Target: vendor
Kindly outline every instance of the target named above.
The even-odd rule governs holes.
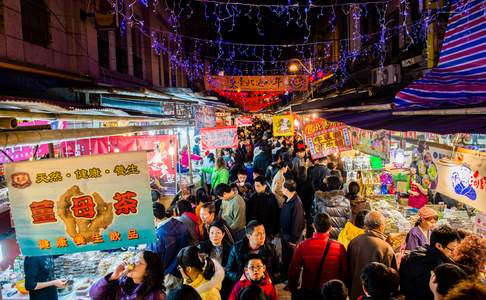
[[[35,257],[26,257],[24,261],[25,281],[25,287],[29,292],[29,299],[34,300],[54,300],[58,299],[57,288],[61,289],[66,287],[67,280],[55,279],[54,274],[54,260],[52,256],[37,256]]]
[[[422,207],[418,213],[419,218],[415,224],[415,227],[412,228],[407,235],[406,240],[406,250],[412,251],[420,247],[430,244],[430,235],[432,230],[435,226],[438,219],[438,215],[436,211],[428,207]]]
[[[423,207],[428,201],[428,189],[424,188],[421,184],[417,182],[418,178],[417,173],[417,169],[415,166],[411,166],[410,171],[410,177],[409,181],[410,187],[408,191],[409,195],[408,206],[419,209]]]

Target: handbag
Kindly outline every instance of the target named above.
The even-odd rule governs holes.
[[[293,300],[306,300],[315,299],[319,298],[320,294],[319,282],[324,264],[326,258],[332,242],[332,238],[329,238],[326,244],[324,252],[319,265],[318,271],[315,278],[312,286],[312,290],[307,290],[299,289],[292,297]]]

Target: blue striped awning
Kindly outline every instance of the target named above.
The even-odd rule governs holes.
[[[457,0],[452,5],[438,66],[434,68],[421,79],[414,82],[398,93],[395,98],[395,105],[403,107],[417,107],[426,108],[442,106],[456,106],[486,103],[486,0]]]

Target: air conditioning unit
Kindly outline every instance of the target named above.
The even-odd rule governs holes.
[[[378,68],[372,69],[371,73],[371,82],[372,86],[384,86],[402,82],[401,81],[401,66],[398,64],[393,64],[391,65],[385,66],[382,68]]]

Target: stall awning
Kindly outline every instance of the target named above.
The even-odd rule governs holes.
[[[395,104],[401,107],[413,107],[426,108],[468,105],[486,103],[486,0],[455,0],[452,5],[438,66],[434,68],[421,79],[416,81],[397,94],[395,98]]]

